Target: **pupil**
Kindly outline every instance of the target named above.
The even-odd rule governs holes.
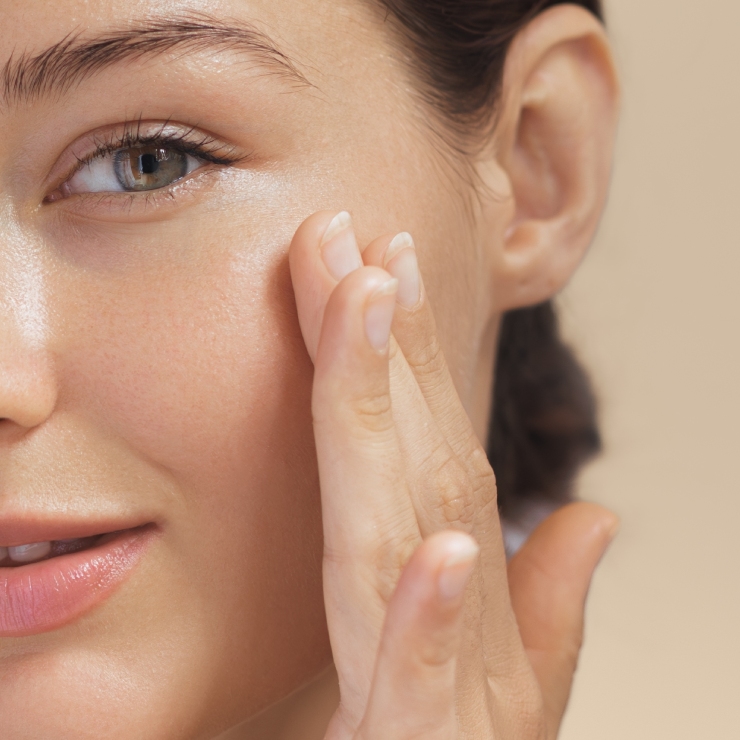
[[[157,171],[158,167],[157,159],[154,154],[146,153],[139,157],[139,167],[142,174],[148,175],[153,174]]]
[[[148,146],[146,147],[132,147],[120,150],[113,156],[113,164],[116,177],[124,190],[131,192],[153,190],[166,187],[186,176],[189,170],[189,160],[187,154],[165,147]]]

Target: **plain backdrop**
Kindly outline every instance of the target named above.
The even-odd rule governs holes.
[[[586,642],[561,740],[719,740],[740,738],[740,430],[740,84],[740,4],[734,0],[611,0],[607,5],[608,23],[624,85],[623,114],[610,202],[595,245],[560,302],[565,331],[594,377],[601,403],[606,452],[580,479],[580,496],[611,507],[622,516],[622,531],[597,573],[589,601]]]

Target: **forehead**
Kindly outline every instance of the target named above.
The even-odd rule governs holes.
[[[233,87],[233,94],[256,90],[255,75],[264,79],[273,105],[288,82],[290,92],[305,86],[312,88],[308,95],[292,96],[292,106],[307,106],[318,115],[304,118],[305,127],[325,126],[330,102],[345,108],[345,115],[329,120],[329,126],[351,129],[356,117],[367,127],[367,111],[380,100],[406,99],[405,64],[397,61],[386,28],[387,19],[372,0],[131,0],[124,3],[114,0],[2,0],[0,19],[0,118],[9,121],[19,103],[33,102],[25,111],[29,115],[60,108],[72,90],[78,100],[83,93],[89,107],[102,90],[106,100],[118,89],[120,105],[138,107],[148,91],[150,100],[169,81],[169,95],[176,85],[191,107],[215,88]],[[151,27],[166,28],[170,40],[183,37],[176,25],[184,23],[217,26],[217,34],[201,34],[194,43],[152,44]],[[112,39],[127,52],[115,55],[108,45]],[[152,75],[156,75],[156,84],[151,88]],[[138,53],[144,45],[147,53]]]
[[[61,42],[79,38],[94,39],[98,37],[168,21],[215,21],[227,26],[249,27],[259,33],[299,66],[320,65],[327,62],[335,67],[346,62],[346,56],[350,51],[353,58],[372,57],[374,42],[381,43],[383,20],[373,2],[361,0],[128,0],[124,3],[113,0],[57,0],[53,3],[43,0],[3,0],[0,12],[0,69],[10,60],[40,54]]]
[[[4,50],[14,47],[25,48],[28,43],[48,42],[71,29],[84,29],[93,31],[114,23],[119,25],[132,19],[163,16],[205,14],[223,19],[234,18],[260,20],[287,26],[293,15],[316,10],[318,4],[310,0],[125,0],[56,0],[52,4],[46,0],[3,0],[0,33]],[[322,5],[334,5],[333,0],[326,0]],[[288,12],[291,7],[296,11],[292,14]],[[301,26],[300,18],[295,25]]]

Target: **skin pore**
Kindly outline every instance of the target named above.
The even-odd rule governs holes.
[[[486,428],[498,317],[504,309],[542,301],[563,286],[591,240],[605,198],[616,93],[612,65],[585,13],[542,21],[519,46],[508,76],[496,136],[471,169],[446,150],[413,90],[396,38],[380,9],[359,0],[133,0],[124,4],[103,0],[6,0],[0,13],[0,66],[7,60],[0,117],[0,525],[11,518],[112,520],[156,525],[156,535],[127,582],[99,607],[52,632],[0,638],[0,724],[8,738],[211,738],[245,721],[323,673],[327,707],[334,693],[321,581],[322,523],[311,413],[312,364],[299,327],[287,255],[294,232],[310,214],[323,209],[351,211],[360,246],[385,233],[411,231],[454,385],[480,437]],[[98,179],[71,180],[80,166],[144,139],[166,148],[165,135],[193,170],[169,188],[136,193],[86,192]],[[85,67],[80,49],[98,39],[98,65]],[[56,46],[57,77],[35,59]],[[297,715],[313,701],[309,693],[288,705]],[[259,721],[229,737],[260,737]],[[193,43],[170,43],[184,25]],[[568,113],[580,99],[578,120]]]

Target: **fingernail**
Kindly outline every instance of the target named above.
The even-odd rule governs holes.
[[[438,591],[441,598],[445,600],[459,599],[462,595],[474,566],[479,550],[478,545],[471,537],[460,535],[448,544],[448,555],[443,564],[438,576]]]
[[[350,214],[343,210],[333,218],[322,237],[320,248],[323,260],[331,275],[338,281],[363,265],[362,260],[355,237]]]
[[[399,281],[399,287],[397,297],[398,303],[406,308],[413,308],[420,300],[420,277],[414,242],[410,234],[403,232],[395,236],[388,248],[385,256],[384,265],[385,269]]]
[[[375,350],[381,352],[385,350],[389,341],[398,285],[398,279],[392,278],[379,287],[368,299],[365,311],[365,330],[368,341]]]

